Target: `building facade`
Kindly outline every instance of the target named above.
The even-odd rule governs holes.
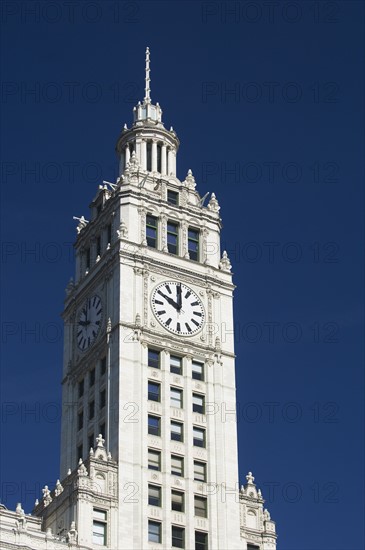
[[[264,501],[251,473],[246,477],[247,484],[239,488],[237,440],[235,366],[232,301],[234,288],[229,258],[220,249],[221,220],[217,198],[212,193],[209,199],[199,196],[191,169],[182,182],[175,173],[179,141],[174,129],[167,130],[163,124],[161,107],[150,99],[150,62],[147,48],[146,57],[145,98],[134,109],[132,127],[124,126],[116,146],[119,161],[119,176],[115,183],[103,182],[91,204],[88,218],[78,217],[75,278],[67,287],[63,317],[65,327],[61,443],[61,479],[52,490],[46,487],[31,516],[25,515],[20,503],[14,513],[1,508],[1,548],[58,549],[66,546],[84,549],[134,550],[183,548],[201,550],[276,550],[275,524],[263,507]]]

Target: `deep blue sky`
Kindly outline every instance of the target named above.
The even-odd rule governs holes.
[[[2,14],[2,272],[2,400],[1,501],[11,508],[20,500],[28,512],[45,483],[52,486],[58,476],[62,350],[62,326],[59,314],[63,309],[64,288],[73,272],[71,248],[76,228],[71,216],[85,214],[101,179],[114,180],[117,166],[114,148],[122,124],[131,122],[133,105],[143,97],[144,51],[148,44],[151,50],[152,99],[161,103],[167,128],[172,124],[181,141],[177,175],[183,180],[189,167],[194,171],[200,193],[215,191],[220,202],[224,227],[223,236],[234,270],[238,402],[240,406],[239,441],[241,482],[252,469],[278,527],[280,550],[363,550],[363,523],[363,180],[364,92],[363,71],[364,6],[362,2],[223,2],[74,2],[70,13],[62,1],[48,3],[38,2],[2,2]]]

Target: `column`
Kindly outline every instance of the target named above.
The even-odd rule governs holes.
[[[147,156],[147,144],[146,140],[143,139],[141,142],[141,153],[140,157],[141,167],[143,170],[146,170]]]
[[[129,144],[127,144],[125,148],[125,166],[127,166],[128,161],[129,163],[130,157],[130,151]]]
[[[168,150],[167,167],[167,175],[170,175],[172,172],[173,174],[173,153],[170,147]]]
[[[162,145],[161,154],[161,175],[166,175],[167,154],[166,153],[166,145],[164,144]]]
[[[169,172],[173,174],[174,175],[176,175],[176,150],[174,149],[170,152],[172,153],[171,158],[171,162],[172,162],[171,167],[171,169],[169,165]]]
[[[157,170],[157,140],[153,140],[152,143],[152,172],[156,172]]]

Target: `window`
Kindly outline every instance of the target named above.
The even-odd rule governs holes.
[[[159,142],[157,145],[157,171],[161,173],[161,156],[162,146]]]
[[[172,537],[172,547],[177,548],[185,548],[185,529],[181,527],[178,527],[173,525],[171,529]]]
[[[178,192],[172,191],[173,190],[168,190],[167,193],[167,200],[168,204],[170,204],[178,206],[179,202],[179,196]]]
[[[94,447],[94,434],[90,434],[88,437],[88,446],[89,450]]]
[[[247,550],[260,550],[260,547],[259,546],[248,543],[247,546]]]
[[[96,240],[96,255],[99,256],[101,255],[101,238],[99,235]]]
[[[184,493],[180,491],[175,490],[171,490],[171,509],[174,511],[180,512],[184,512],[185,507],[184,506]]]
[[[147,171],[152,171],[152,143],[151,141],[147,141],[147,152],[146,167]]]
[[[174,356],[170,356],[170,372],[173,373],[177,374],[182,375],[182,359],[179,357]]]
[[[188,228],[188,250],[190,259],[197,261],[199,260],[199,231],[195,229],[191,228]]]
[[[204,396],[199,394],[193,393],[193,412],[199,413],[200,414],[204,414],[205,412],[205,398]]]
[[[148,433],[152,435],[155,435],[159,436],[160,434],[160,418],[152,415],[148,415]]]
[[[157,248],[157,218],[151,215],[147,215],[146,220],[146,233],[147,245],[152,248]]]
[[[148,381],[148,400],[160,402],[160,384]]]
[[[100,375],[103,376],[106,372],[106,357],[103,357],[101,361],[100,368]]]
[[[183,391],[179,389],[175,388],[170,388],[170,404],[172,407],[181,408],[183,407]]]
[[[171,440],[183,442],[183,424],[178,422],[172,421],[171,422]]]
[[[94,418],[95,412],[95,402],[93,401],[92,400],[89,404],[89,420],[92,420]]]
[[[160,367],[160,352],[149,348],[148,351],[148,366],[152,368],[159,369]]]
[[[89,374],[89,387],[92,387],[95,383],[95,368],[91,370]]]
[[[198,461],[194,461],[194,480],[204,482],[206,482],[206,463],[205,463]]]
[[[194,427],[193,428],[193,445],[196,446],[201,447],[205,447],[205,430],[200,428]]]
[[[199,496],[194,496],[194,512],[195,516],[203,517],[206,518],[207,516],[207,498]]]
[[[100,423],[99,430],[99,434],[101,434],[104,439],[105,437],[105,422],[101,424]]]
[[[79,381],[78,386],[78,397],[81,398],[84,394],[84,380],[80,380],[82,381]]]
[[[148,469],[159,471],[161,470],[161,452],[150,449],[148,449]]]
[[[196,380],[200,380],[203,381],[204,379],[204,367],[203,363],[202,363],[194,361],[192,363],[192,378]]]
[[[83,458],[83,446],[81,443],[77,448],[77,461],[78,461]]]
[[[104,408],[106,403],[106,390],[104,389],[100,391],[100,395],[99,404],[100,409]]]
[[[107,229],[107,243],[110,244],[111,244],[112,238],[112,225],[110,224],[108,224]]]
[[[97,545],[106,546],[107,542],[106,537],[106,531],[107,525],[106,518],[107,520],[107,515],[106,511],[94,509],[93,512],[93,544]]]
[[[184,458],[179,456],[173,455],[171,455],[171,474],[176,475],[174,476],[179,476],[183,477],[184,475]]]
[[[199,531],[195,531],[195,550],[208,550],[208,533],[201,532]]]
[[[161,543],[162,539],[161,532],[161,524],[162,523],[149,520],[148,523],[148,540],[155,543]]]
[[[169,253],[177,255],[178,253],[178,224],[169,221],[167,224],[167,244]]]
[[[84,418],[83,411],[82,411],[78,413],[78,430],[81,430],[83,427]]]
[[[148,487],[148,503],[149,505],[161,507],[161,487],[149,484]]]

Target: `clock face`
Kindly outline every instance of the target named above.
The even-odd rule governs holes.
[[[203,326],[205,315],[203,304],[195,292],[183,283],[177,282],[164,282],[157,286],[153,291],[151,300],[153,312],[160,323],[169,331],[178,335],[189,336],[196,334]]]
[[[102,303],[100,297],[96,295],[94,295],[86,301],[80,312],[77,327],[77,340],[78,348],[82,351],[86,351],[94,342],[99,332],[102,318]]]

